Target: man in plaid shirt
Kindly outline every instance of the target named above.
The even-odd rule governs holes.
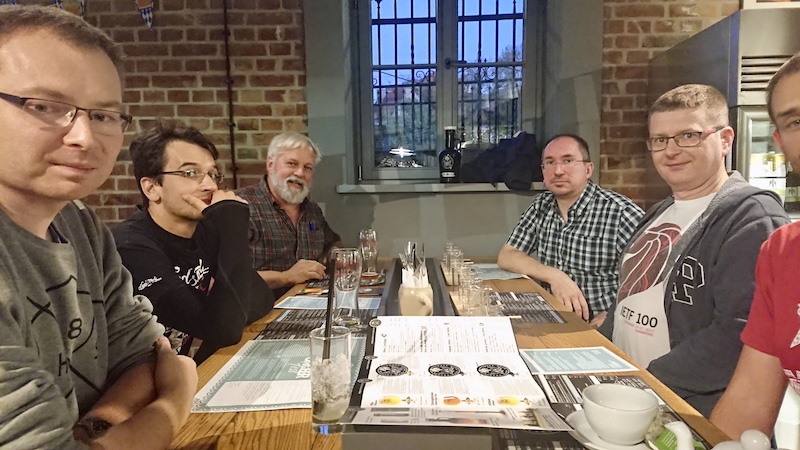
[[[632,235],[644,212],[627,197],[602,188],[590,180],[594,167],[589,158],[588,144],[577,135],[563,134],[553,137],[545,146],[542,166],[545,186],[548,190],[535,198],[520,220],[499,253],[498,264],[501,268],[525,275],[548,284],[554,296],[594,326],[599,326],[605,318],[607,310],[615,299],[619,283],[619,262],[622,250]]]
[[[316,164],[322,159],[319,149],[308,137],[298,133],[283,133],[273,138],[269,146],[266,164],[267,175],[257,184],[238,190],[237,194],[249,203],[250,213],[249,240],[253,266],[272,289],[277,299],[293,286],[314,279],[322,279],[325,275],[324,262],[332,248],[341,246],[341,238],[328,224],[319,205],[308,198]]]

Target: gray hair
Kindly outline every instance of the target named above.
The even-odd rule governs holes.
[[[795,73],[800,72],[800,53],[797,53],[779,68],[779,69],[774,75],[769,82],[766,89],[766,102],[769,115],[774,124],[775,121],[774,112],[772,108],[772,101],[775,88],[781,79]]]
[[[61,39],[82,48],[90,50],[100,50],[107,55],[120,73],[122,68],[123,52],[120,46],[116,43],[103,31],[85,22],[82,18],[54,6],[16,5],[0,6],[0,47],[16,34],[33,30],[47,30],[52,32]]]
[[[322,156],[316,144],[308,137],[302,134],[294,132],[285,132],[274,137],[270,143],[268,149],[268,157],[274,159],[278,157],[285,151],[290,150],[304,148],[309,148],[315,156],[315,164],[320,163]]]

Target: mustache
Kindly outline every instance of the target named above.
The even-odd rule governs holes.
[[[295,176],[290,176],[284,179],[284,183],[288,184],[288,182],[294,182],[299,184],[303,187],[306,187],[306,183],[305,180]]]

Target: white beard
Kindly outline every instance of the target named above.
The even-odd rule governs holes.
[[[286,178],[281,180],[273,176],[269,176],[268,179],[271,185],[278,193],[281,198],[288,203],[293,204],[300,204],[305,200],[309,193],[308,185],[302,179],[292,176]],[[302,189],[298,190],[288,185],[290,181],[292,181],[302,185]]]

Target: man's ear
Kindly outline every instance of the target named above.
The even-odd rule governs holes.
[[[143,177],[140,181],[140,185],[144,194],[148,199],[149,203],[159,203],[161,199],[161,186],[157,183],[155,179],[147,177]]]

